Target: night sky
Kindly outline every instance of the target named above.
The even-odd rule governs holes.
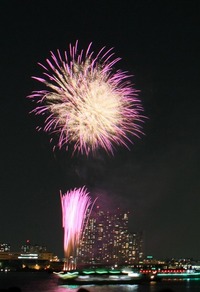
[[[59,1],[0,0],[0,80],[1,84],[0,97],[1,138],[0,151],[1,155],[0,172],[0,242],[9,242],[13,250],[18,250],[28,238],[32,244],[46,245],[49,250],[60,256],[63,256],[61,209],[59,191],[65,192],[71,188],[86,185],[93,198],[97,197],[111,208],[116,205],[130,209],[130,232],[145,231],[145,254],[156,258],[177,257],[192,257],[200,260],[199,248],[200,244],[199,224],[200,220],[200,181],[199,177],[200,163],[199,113],[200,101],[199,97],[200,87],[199,72],[200,64],[199,47],[200,1],[152,1],[148,0],[112,1]],[[80,48],[86,48],[92,40],[93,50],[97,53],[105,44],[107,48],[114,47],[115,54],[123,59],[119,63],[120,68],[134,75],[132,81],[140,91],[140,96],[147,118],[143,126],[144,135],[139,139],[134,139],[130,151],[121,147],[116,149],[114,157],[100,152],[94,158],[81,156],[71,158],[71,152],[59,151],[53,152],[48,135],[35,130],[39,118],[29,114],[34,105],[25,97],[35,90],[41,89],[41,85],[32,79],[32,75],[41,76],[43,72],[36,62],[44,63],[50,55],[49,51],[68,50],[69,43],[73,43],[78,39]]]

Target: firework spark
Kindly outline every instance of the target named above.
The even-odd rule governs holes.
[[[77,250],[84,230],[83,229],[86,216],[88,209],[91,204],[91,200],[87,191],[84,186],[83,188],[75,189],[71,190],[64,194],[65,195],[60,194],[62,209],[62,220],[64,231],[64,251],[66,260],[66,264],[64,268],[66,270],[76,269],[76,262]]]
[[[37,115],[44,115],[46,118],[43,127],[38,127],[38,130],[43,130],[53,135],[51,141],[58,137],[53,146],[60,149],[64,147],[67,149],[69,144],[73,144],[73,152],[84,154],[94,153],[98,148],[102,148],[107,152],[112,154],[116,145],[125,145],[128,149],[128,145],[131,141],[130,136],[134,135],[138,137],[142,133],[140,125],[143,119],[142,113],[143,109],[136,90],[130,82],[130,75],[120,70],[114,70],[114,66],[121,58],[114,58],[113,48],[106,50],[104,46],[95,56],[90,44],[86,51],[83,50],[78,53],[78,41],[73,47],[70,43],[69,52],[64,52],[63,57],[58,49],[56,55],[51,51],[51,58],[46,60],[47,65],[38,64],[44,69],[44,78],[32,77],[46,86],[46,90],[33,91],[28,97],[36,101],[36,106],[33,112]]]

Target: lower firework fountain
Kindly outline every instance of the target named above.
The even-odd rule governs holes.
[[[112,268],[108,269],[106,268],[82,270],[77,270],[77,258],[79,245],[83,235],[84,235],[84,229],[87,224],[88,223],[84,220],[88,220],[91,211],[95,201],[92,203],[88,193],[85,187],[77,189],[71,190],[64,194],[60,193],[62,208],[62,217],[64,232],[64,248],[65,260],[64,264],[63,271],[56,273],[60,281],[68,284],[75,285],[83,285],[94,284],[98,285],[109,284],[133,284],[141,282],[143,279],[141,274],[132,270],[121,269],[117,270]]]
[[[62,222],[64,230],[64,249],[65,261],[63,271],[69,271],[76,270],[76,264],[78,247],[84,231],[84,223],[86,219],[86,215],[91,205],[91,200],[87,191],[85,187],[77,189],[71,190],[64,194],[61,193],[60,195],[62,207]]]

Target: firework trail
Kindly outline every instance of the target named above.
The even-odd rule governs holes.
[[[77,250],[84,231],[83,229],[86,216],[88,209],[91,204],[91,200],[87,191],[84,186],[83,188],[75,189],[69,191],[63,195],[60,193],[61,202],[62,208],[62,222],[64,230],[64,251],[66,260],[66,264],[63,270],[70,270],[76,268],[76,260]]]
[[[73,152],[84,154],[94,153],[98,148],[102,148],[107,152],[112,154],[116,145],[125,145],[128,149],[128,145],[131,141],[130,136],[134,135],[138,137],[142,133],[140,123],[143,119],[142,113],[143,109],[140,100],[138,99],[137,92],[133,87],[129,80],[131,76],[125,72],[118,70],[114,71],[114,66],[121,58],[114,58],[113,48],[106,50],[104,46],[95,56],[91,48],[91,42],[86,51],[82,50],[78,54],[78,40],[73,47],[70,43],[69,52],[64,52],[63,57],[58,49],[56,55],[51,51],[51,57],[46,60],[46,65],[39,64],[44,70],[44,78],[32,77],[45,85],[46,90],[33,91],[28,97],[36,102],[36,106],[33,111],[37,115],[44,115],[46,118],[43,127],[38,127],[38,130],[43,130],[53,135],[51,141],[55,140],[53,145],[61,150],[64,146],[67,150],[70,143],[73,148]]]

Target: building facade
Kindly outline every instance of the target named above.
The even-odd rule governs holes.
[[[53,260],[54,256],[52,252],[47,251],[47,250],[46,246],[42,246],[37,244],[32,245],[28,239],[25,244],[21,246],[21,251],[11,251],[11,249],[10,244],[4,243],[0,243],[0,260],[19,260],[17,259],[24,260],[46,260],[50,261]]]
[[[34,245],[30,243],[30,240],[27,240],[25,244],[21,246],[21,251],[24,253],[46,253],[47,251],[47,250],[46,246],[38,245],[39,244],[34,244]]]
[[[0,252],[8,252],[12,249],[11,248],[10,244],[6,243],[0,243]]]
[[[97,205],[86,221],[83,235],[78,251],[78,263],[93,265],[129,265],[134,264],[142,260],[143,256],[143,240],[142,233],[129,233],[128,229],[128,225],[129,213],[118,209],[114,211],[104,211]]]

